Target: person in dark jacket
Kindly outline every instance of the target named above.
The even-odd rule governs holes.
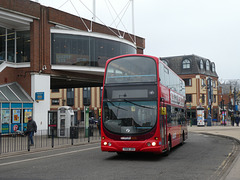
[[[234,126],[235,122],[235,118],[233,114],[231,116],[231,125]]]
[[[240,120],[239,113],[235,119],[236,125],[239,126],[239,122]]]
[[[36,133],[37,131],[37,127],[36,123],[32,118],[32,116],[29,116],[28,119],[27,128],[27,132],[31,142],[32,147],[34,144],[33,140],[34,132]]]

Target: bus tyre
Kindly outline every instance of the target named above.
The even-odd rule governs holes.
[[[165,154],[167,157],[170,153],[172,145],[171,144],[171,138],[169,136],[168,140],[168,144],[167,149],[165,153]]]
[[[184,130],[181,136],[182,138],[181,137],[181,141],[180,145],[183,145],[185,140],[185,137]]]

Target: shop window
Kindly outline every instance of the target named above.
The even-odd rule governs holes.
[[[9,133],[10,117],[10,111],[9,107],[10,109],[10,104],[8,103],[2,103],[2,112],[1,116],[2,122],[2,128],[1,126],[2,130],[2,134],[6,134]]]
[[[9,124],[10,122],[10,110],[8,109],[2,109],[2,124]]]
[[[24,109],[24,123],[27,123],[28,121],[28,117],[31,116],[32,116],[32,109]]]
[[[12,112],[12,124],[19,123],[21,123],[21,110],[19,109],[13,109]]]

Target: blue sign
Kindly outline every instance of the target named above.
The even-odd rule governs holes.
[[[35,95],[35,100],[37,101],[44,100],[44,92],[36,92]]]
[[[235,110],[238,111],[238,105],[235,105]]]
[[[15,124],[11,124],[11,133],[13,133],[17,131],[22,131],[22,124],[21,123],[17,123]]]
[[[2,124],[2,134],[5,134],[9,133],[9,124]]]

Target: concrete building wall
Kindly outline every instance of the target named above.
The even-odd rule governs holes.
[[[31,83],[32,81],[31,88],[31,96],[34,100],[33,107],[33,118],[36,122],[39,130],[46,130],[48,126],[48,113],[47,113],[50,109],[50,77],[49,75],[45,75],[33,74],[31,76]],[[38,102],[35,98],[35,93],[37,92],[43,92],[44,94],[44,99],[39,101]]]

